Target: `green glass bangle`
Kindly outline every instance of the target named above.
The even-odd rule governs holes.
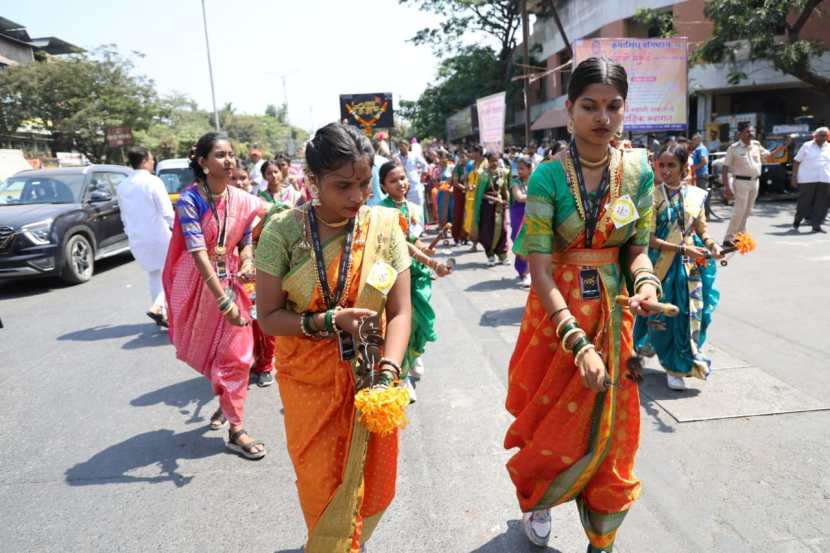
[[[306,331],[310,335],[314,335],[319,333],[318,329],[314,327],[313,322],[313,313],[307,312],[303,314],[303,325]]]
[[[591,343],[587,336],[583,336],[578,339],[568,351],[574,355],[577,355],[580,351],[586,347]]]
[[[594,346],[588,338],[583,338],[578,340],[571,351],[575,357],[583,350],[588,347]]]
[[[304,336],[308,338],[313,337],[313,332],[309,330],[309,321],[310,315],[307,311],[301,314],[300,325],[301,331]]]
[[[576,328],[578,328],[578,325],[575,320],[567,323],[563,326],[560,330],[559,336],[560,340],[570,331]]]
[[[334,333],[336,330],[334,326],[334,309],[328,309],[325,314],[325,329],[327,332]]]

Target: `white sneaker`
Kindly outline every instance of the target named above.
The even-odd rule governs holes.
[[[667,373],[667,385],[669,389],[678,391],[682,391],[687,389],[683,378]]]
[[[539,510],[523,514],[522,523],[524,531],[530,542],[539,547],[546,547],[549,541],[551,530],[551,518],[549,510]]]
[[[520,282],[520,286],[523,288],[530,288],[532,284],[531,281],[531,277],[529,273],[522,278]]]
[[[404,381],[404,386],[408,393],[410,400],[410,404],[416,403],[417,397],[416,392],[414,387],[411,382],[410,378],[407,377]]]
[[[489,257],[488,258],[488,266],[491,267],[495,266],[497,263],[495,256],[491,256]]]
[[[409,373],[410,377],[416,380],[420,380],[424,373],[425,368],[423,364],[422,359],[418,357],[411,368]]]

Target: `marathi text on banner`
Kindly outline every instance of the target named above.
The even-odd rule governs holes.
[[[684,36],[671,38],[639,39],[622,38],[582,39],[575,41],[575,65],[587,58],[595,56],[605,56],[624,66],[630,79],[625,120],[625,130],[638,132],[657,131],[683,131],[687,129],[687,73],[688,59],[687,40]]]
[[[493,151],[499,153],[503,152],[506,104],[505,102],[506,92],[500,92],[477,100],[477,106],[480,140],[481,145],[488,151]]]

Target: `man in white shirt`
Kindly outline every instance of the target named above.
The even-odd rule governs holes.
[[[398,145],[400,152],[398,159],[406,174],[409,184],[409,188],[406,195],[406,199],[422,208],[424,204],[424,186],[421,182],[421,174],[427,170],[428,165],[423,157],[414,153],[410,153],[409,145],[405,140],[401,140]]]
[[[262,158],[262,153],[257,149],[255,148],[250,151],[250,157],[252,165],[249,172],[253,183],[252,192],[255,196],[267,188],[267,182],[264,177],[261,169],[264,162]]]
[[[792,178],[792,186],[800,191],[793,227],[797,230],[805,218],[810,220],[814,232],[826,232],[821,226],[827,214],[830,203],[830,145],[827,141],[829,131],[827,127],[821,127],[815,130],[812,141],[806,142],[802,145],[794,159]]]
[[[164,291],[162,285],[162,270],[166,259],[174,216],[173,208],[163,182],[154,175],[155,160],[151,152],[142,146],[129,149],[128,156],[129,164],[135,171],[132,175],[120,182],[116,190],[123,223],[133,255],[148,276],[152,305],[146,314],[160,326],[167,327]]]

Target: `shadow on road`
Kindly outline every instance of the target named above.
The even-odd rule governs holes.
[[[18,279],[16,280],[0,281],[0,300],[7,299],[16,299],[48,293],[54,290],[58,290],[71,287],[56,277],[44,277],[42,278],[34,278],[27,280]]]
[[[794,214],[795,210],[795,203],[791,201],[771,201],[767,202],[763,201],[757,201],[752,212],[752,217],[756,216],[769,218],[778,216],[781,212],[786,213]]]
[[[479,326],[488,327],[511,326],[519,326],[523,318],[525,310],[525,305],[499,310],[491,310],[483,312],[480,319]]]
[[[672,433],[676,432],[674,418],[657,404],[657,401],[662,400],[674,399],[685,396],[696,396],[700,394],[700,390],[692,388],[682,391],[670,390],[666,385],[664,371],[646,367],[643,371],[644,380],[640,385],[640,403],[648,416],[653,419],[656,429],[661,432]],[[670,420],[673,424],[667,424],[665,420]]]
[[[87,342],[109,340],[133,336],[133,338],[122,345],[122,349],[128,350],[169,345],[169,341],[166,330],[159,327],[148,321],[148,323],[119,325],[101,325],[68,333],[58,337],[58,341],[76,341]]]
[[[303,553],[303,549],[304,548],[301,547],[294,549],[286,549],[273,552],[275,553]]]
[[[653,421],[654,425],[659,432],[668,433],[673,433],[677,430],[672,426],[664,421],[664,418],[670,416],[662,410],[661,410],[654,400],[644,393],[640,393],[640,404],[647,414]]]
[[[214,397],[209,381],[201,375],[197,377],[149,392],[132,400],[129,404],[135,407],[144,407],[162,404],[177,408],[181,414],[191,414],[191,416],[185,423],[192,424],[203,422],[207,420],[202,414],[202,410]],[[195,408],[190,412],[190,406],[195,402]]]
[[[74,286],[65,283],[56,276],[50,276],[0,281],[0,300],[20,298],[49,293],[54,290],[69,288]],[[95,262],[95,272],[92,279],[85,285],[93,285],[96,276],[126,264],[133,261],[133,257],[129,255],[121,255]]]
[[[473,550],[469,553],[538,553],[542,552],[553,553],[563,553],[555,548],[548,547],[542,548],[531,544],[522,529],[520,520],[511,520],[507,522],[508,529],[505,532],[495,537],[485,544]]]
[[[478,282],[471,285],[466,288],[465,291],[480,292],[485,291],[496,291],[508,289],[518,289],[518,282],[514,279],[508,279],[502,278],[497,280],[487,280]]]
[[[455,269],[456,271],[460,270],[471,269],[487,269],[491,267],[485,262],[464,262],[462,263],[457,263]]]
[[[182,487],[192,482],[193,476],[185,476],[179,473],[179,459],[200,459],[219,454],[225,451],[223,438],[206,438],[202,436],[210,429],[206,426],[178,434],[174,430],[163,429],[142,433],[110,447],[95,455],[87,461],[77,464],[66,471],[65,476],[66,482],[72,486],[136,483],[158,483],[171,482],[177,487]],[[142,468],[156,466],[159,474],[149,476],[128,474]]]

